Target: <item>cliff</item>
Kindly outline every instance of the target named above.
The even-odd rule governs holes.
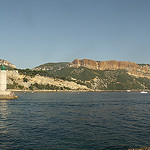
[[[96,61],[88,59],[78,60],[80,59],[76,59],[68,65],[70,66],[68,67],[76,67],[74,68],[84,67],[95,70],[116,70],[121,69],[125,70],[131,75],[133,75],[141,77],[146,77],[150,78],[150,67],[147,65],[139,65],[133,62],[125,61],[118,61],[114,60],[106,61]]]
[[[0,65],[2,65],[12,68],[16,68],[16,66],[15,65],[11,63],[6,60],[0,59]]]
[[[20,69],[8,71],[7,75],[8,83],[8,89],[35,90],[90,90],[130,90],[141,90],[145,89],[150,90],[150,70],[149,65],[141,64],[137,64],[133,62],[123,61],[113,61],[115,60],[107,61],[96,61],[87,59],[79,60],[77,59],[70,63],[49,63],[41,65],[31,70],[29,69]]]

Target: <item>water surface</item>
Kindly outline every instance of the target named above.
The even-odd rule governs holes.
[[[150,146],[150,94],[141,94],[138,92],[133,92],[129,93],[125,92],[87,92],[83,93],[71,92],[70,93],[64,92],[54,92],[46,93],[16,93],[19,97],[19,99],[11,100],[0,100],[0,149],[5,150],[37,150],[52,150],[90,150],[127,150],[128,148],[132,148],[144,146]]]

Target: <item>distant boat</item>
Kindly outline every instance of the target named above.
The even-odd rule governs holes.
[[[127,90],[127,92],[131,92],[131,90]]]
[[[140,93],[144,94],[149,92],[145,91],[141,91]]]

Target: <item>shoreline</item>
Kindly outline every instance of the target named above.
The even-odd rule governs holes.
[[[10,91],[15,92],[31,92],[32,93],[37,92],[35,93],[40,92],[129,92],[127,93],[134,92],[138,92],[145,91],[149,92],[150,90],[129,90],[131,91],[125,90],[32,90],[34,91],[30,90],[21,90],[13,89],[9,89]]]

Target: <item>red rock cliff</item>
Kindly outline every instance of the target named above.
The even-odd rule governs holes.
[[[144,72],[149,74],[150,72],[149,66],[146,66],[148,65],[142,67],[137,64],[133,62],[125,61],[117,61],[113,60],[107,61],[96,61],[88,59],[78,60],[80,59],[75,59],[71,64],[70,62],[70,67],[74,67],[76,68],[80,67],[84,67],[95,70],[108,70],[106,69],[113,70],[124,69],[128,71],[128,73],[133,74],[131,75],[135,75],[142,76]],[[150,76],[150,75],[147,75],[149,76]]]

